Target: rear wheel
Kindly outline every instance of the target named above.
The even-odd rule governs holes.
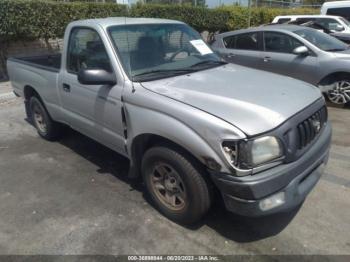
[[[60,124],[52,120],[43,104],[42,103],[37,97],[34,96],[30,98],[29,103],[30,115],[32,122],[37,130],[38,134],[43,138],[50,141],[54,140],[58,138],[61,132],[61,128],[62,128]]]
[[[149,149],[144,155],[142,163],[142,170],[143,176],[147,190],[154,204],[164,215],[170,219],[183,224],[190,224],[199,220],[208,210],[211,204],[210,189],[206,181],[197,168],[193,160],[181,153],[171,148],[159,146]]]
[[[327,96],[328,98],[332,103],[345,105],[350,103],[350,79],[343,79],[345,80],[336,81],[334,84],[334,89],[328,91]]]

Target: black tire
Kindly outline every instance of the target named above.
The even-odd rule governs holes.
[[[200,220],[206,213],[209,209],[211,204],[211,188],[206,179],[202,176],[203,172],[198,166],[197,163],[183,152],[167,147],[161,146],[157,146],[149,149],[145,154],[142,161],[142,173],[145,184],[152,201],[156,208],[168,218],[180,224],[192,224]],[[182,191],[182,198],[184,203],[182,206],[180,199],[173,201],[178,203],[179,208],[171,207],[162,200],[160,189],[154,189],[158,186],[154,186],[155,169],[162,165],[167,168],[172,168],[171,174],[177,173],[177,175],[181,181],[179,188],[182,189],[174,191]],[[166,186],[164,186],[164,191],[166,191]]]
[[[49,141],[53,141],[55,140],[60,136],[62,128],[61,124],[57,123],[58,122],[53,121],[40,99],[35,96],[32,96],[29,101],[29,106],[30,114],[31,121],[37,130],[38,134],[43,138]],[[41,120],[41,121],[38,120],[39,116],[40,114]]]

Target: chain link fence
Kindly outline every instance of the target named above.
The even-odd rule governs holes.
[[[59,2],[98,2],[103,3],[112,2],[128,4],[134,4],[138,2],[145,3],[175,4],[184,4],[182,3],[197,5],[205,5],[209,7],[216,7],[224,5],[235,5],[246,6],[261,7],[268,6],[266,7],[287,8],[299,7],[304,8],[320,8],[322,4],[322,0],[318,1],[292,0],[231,0],[196,0],[137,0],[53,0]]]
[[[297,8],[295,7],[304,8],[320,8],[322,4],[322,1],[318,2],[316,1],[312,2],[300,0],[295,1],[281,0],[206,0],[206,5],[209,7],[216,7],[224,5],[232,5],[249,6],[249,5],[253,7],[265,7],[286,8]]]

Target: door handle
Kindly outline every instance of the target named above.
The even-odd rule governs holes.
[[[227,58],[232,58],[236,56],[236,55],[232,53],[228,53],[230,54],[227,54]]]
[[[64,84],[63,82],[62,87],[65,92],[70,92],[70,85],[69,85],[65,83]]]
[[[264,57],[263,60],[264,62],[268,62],[272,60],[271,57]]]

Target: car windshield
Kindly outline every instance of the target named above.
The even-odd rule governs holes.
[[[350,26],[350,22],[346,19],[342,17],[339,18],[348,26]]]
[[[129,77],[134,81],[147,81],[183,74],[190,72],[206,69],[224,64],[221,60],[204,42],[199,34],[190,27],[184,24],[179,24],[164,23],[160,24],[140,24],[113,26],[108,29],[109,34],[123,64],[123,66]]]
[[[331,36],[313,29],[300,29],[293,32],[295,33],[324,51],[343,51],[347,49],[348,49],[348,45],[337,39]]]

